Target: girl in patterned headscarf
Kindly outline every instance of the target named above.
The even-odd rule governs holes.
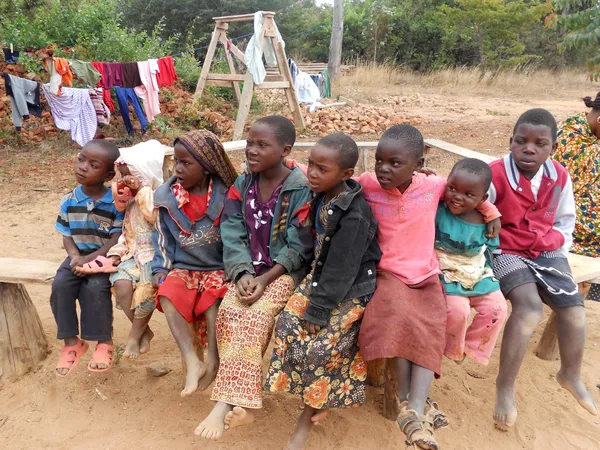
[[[173,177],[155,191],[155,207],[158,211],[153,239],[155,250],[155,256],[152,262],[153,285],[158,289],[156,300],[157,309],[165,313],[170,328],[185,361],[187,372],[184,389],[180,392],[183,397],[189,395],[199,388],[204,390],[214,379],[218,365],[215,326],[218,302],[226,292],[223,258],[223,248],[219,225],[221,212],[229,189],[237,175],[218,138],[208,130],[187,132],[175,140],[174,146],[175,168]],[[204,346],[208,339],[208,356],[203,364],[196,354],[188,325],[193,323]]]

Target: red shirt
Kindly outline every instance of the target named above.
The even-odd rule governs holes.
[[[173,58],[170,56],[166,56],[168,57],[159,58],[158,61],[159,72],[157,74],[157,79],[158,87],[160,88],[164,86],[172,86],[174,82],[178,80],[174,65]]]
[[[201,218],[206,214],[208,194],[202,195],[193,195],[189,194],[189,202],[185,204],[182,208],[182,210],[190,220],[195,221],[199,220]]]

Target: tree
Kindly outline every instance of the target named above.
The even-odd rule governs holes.
[[[567,30],[563,43],[563,48],[568,51],[577,50],[582,50],[586,51],[586,59],[591,78],[595,81],[600,79],[600,51],[598,50],[600,45],[600,8],[597,0],[555,0],[557,7],[562,10],[562,14],[558,19],[558,24]]]
[[[511,0],[455,0],[455,7],[445,4],[439,7],[439,19],[445,26],[448,45],[474,45],[478,56],[479,64],[486,65],[514,64],[527,61],[534,56],[524,54],[525,46],[521,39],[521,31],[540,23],[543,17],[549,13],[551,8],[550,4],[537,1]]]
[[[328,69],[331,80],[336,80],[340,68],[342,53],[343,26],[344,22],[344,0],[334,0],[333,16],[332,23],[332,29],[329,54]]]

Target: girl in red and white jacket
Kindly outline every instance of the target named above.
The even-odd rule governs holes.
[[[557,331],[562,365],[556,377],[557,381],[574,396],[581,406],[594,415],[599,414],[595,404],[580,378],[585,338],[585,312],[577,284],[572,276],[567,258],[575,222],[575,207],[571,180],[565,168],[549,158],[556,148],[557,124],[551,113],[543,109],[533,109],[524,113],[517,121],[510,142],[510,153],[505,157],[490,164],[493,176],[488,199],[498,208],[501,215],[500,246],[494,259],[494,274],[499,280],[502,292],[512,303],[512,312],[506,325],[502,342],[499,373],[496,381],[497,395],[494,419],[498,427],[505,430],[515,423],[517,415],[515,399],[515,381],[529,341],[542,315],[544,302],[557,313]]]

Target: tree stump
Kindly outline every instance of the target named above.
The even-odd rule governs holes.
[[[555,312],[551,312],[550,316],[541,337],[536,349],[536,354],[540,359],[550,361],[559,359],[559,350],[557,334],[557,317]],[[585,299],[592,283],[583,282],[579,284],[579,291],[581,296]]]
[[[33,369],[46,358],[49,352],[47,340],[38,314],[24,285],[19,283],[10,283],[0,282],[0,380],[10,379],[14,380]]]
[[[373,361],[369,361],[367,364],[367,384],[371,386],[376,387],[383,386],[385,382],[385,359],[378,359]]]
[[[384,417],[390,420],[396,421],[399,413],[400,412],[398,394],[397,380],[393,362],[391,359],[386,359],[385,368],[384,402],[383,409],[383,413]]]

